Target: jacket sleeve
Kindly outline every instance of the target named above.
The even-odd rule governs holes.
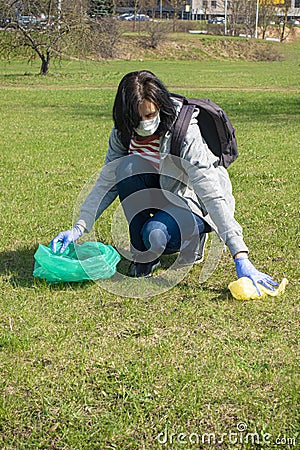
[[[197,124],[192,123],[189,127],[181,152],[182,163],[183,167],[187,174],[190,184],[197,196],[201,201],[215,226],[218,234],[228,247],[233,256],[240,251],[249,251],[243,239],[242,229],[234,217],[234,209],[235,201],[232,192],[231,184],[227,170],[214,164],[218,160],[209,149],[201,136],[199,128]]]
[[[85,228],[86,232],[90,232],[95,222],[108,206],[114,201],[117,196],[115,173],[119,158],[125,157],[128,153],[128,149],[121,143],[120,134],[114,127],[110,135],[108,149],[106,156],[104,165],[95,184],[81,206],[79,219],[77,220],[77,224],[81,225]]]

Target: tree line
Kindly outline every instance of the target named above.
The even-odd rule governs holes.
[[[41,62],[40,74],[48,74],[51,59],[53,56],[62,57],[69,55],[77,55],[82,58],[96,53],[105,58],[112,58],[118,45],[122,31],[120,24],[115,18],[117,7],[126,7],[124,0],[0,0],[0,19],[2,28],[0,34],[0,48],[2,56],[8,56],[18,49],[23,48],[23,52],[31,58],[38,56]],[[222,25],[219,29],[233,35],[238,34],[239,21],[243,20],[243,25],[252,36],[255,19],[257,0],[236,0],[226,3],[229,4],[226,28]],[[291,0],[282,0],[279,6],[267,0],[259,0],[260,26],[264,37],[267,27],[272,19],[280,17],[283,22],[281,29],[283,40],[287,21],[288,10],[291,5]],[[148,37],[143,43],[155,48],[167,29],[162,21],[158,20],[147,24]],[[152,11],[153,17],[158,6],[157,0],[129,0],[135,18],[137,12]],[[172,25],[172,31],[176,31],[179,14],[185,6],[187,0],[169,0],[168,5],[173,12]],[[225,6],[224,0],[218,0],[218,7]],[[136,23],[134,19],[133,26],[134,31]],[[165,2],[159,4],[166,6]]]

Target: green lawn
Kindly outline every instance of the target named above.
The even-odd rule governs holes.
[[[202,62],[120,61],[101,63],[64,63],[60,66],[53,65],[51,75],[45,78],[36,76],[38,65],[28,66],[24,62],[0,63],[1,146],[0,247],[0,380],[1,386],[0,415],[0,446],[4,449],[110,449],[211,448],[228,449],[299,448],[299,257],[297,241],[299,234],[299,66],[297,59],[298,44],[288,48],[286,61],[270,63],[219,61]],[[188,95],[208,97],[221,104],[230,116],[237,130],[240,156],[230,169],[237,206],[236,217],[243,226],[245,239],[251,250],[251,258],[257,267],[272,274],[279,281],[285,276],[290,280],[286,293],[281,297],[245,302],[233,300],[226,286],[235,278],[234,266],[227,251],[210,279],[199,285],[200,266],[194,267],[181,282],[170,290],[151,297],[122,297],[109,292],[94,283],[48,285],[32,278],[33,256],[39,242],[47,245],[57,232],[70,226],[80,193],[103,163],[108,135],[112,124],[111,110],[117,84],[126,71],[147,68],[158,74],[170,89]],[[103,242],[112,243],[110,225],[113,207],[96,224],[96,233]]]

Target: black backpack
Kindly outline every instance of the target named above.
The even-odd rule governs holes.
[[[237,143],[235,135],[235,129],[227,115],[222,108],[207,98],[201,99],[189,99],[177,94],[170,95],[180,100],[183,104],[175,123],[172,135],[171,148],[171,155],[180,156],[182,145],[195,108],[199,108],[200,111],[197,119],[201,134],[205,140],[209,148],[219,159],[218,165],[224,166],[226,169],[238,156],[238,152]]]

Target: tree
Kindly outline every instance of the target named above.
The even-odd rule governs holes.
[[[146,33],[140,38],[140,43],[141,47],[148,49],[157,49],[161,43],[165,40],[169,31],[169,26],[167,23],[159,21],[152,21],[147,23],[146,29]]]
[[[116,55],[117,51],[118,45],[120,41],[122,33],[122,29],[119,22],[115,18],[111,16],[97,16],[90,20],[91,34],[90,50],[93,51],[102,58],[107,59],[112,58]]]
[[[72,50],[84,47],[85,38],[88,33],[89,29],[86,19],[86,13],[88,5],[88,0],[77,0],[75,3],[70,0],[27,0],[23,1],[5,0],[0,0],[1,13],[11,20],[5,27],[6,33],[6,38],[2,46],[2,52],[10,53],[13,49],[22,47],[28,50],[31,57],[37,56],[41,61],[40,75],[44,75],[48,74],[51,58],[54,56],[60,56],[65,54],[70,45]]]
[[[111,0],[90,0],[90,13],[91,17],[98,16],[106,16],[113,13],[114,11],[114,2]]]
[[[231,1],[230,4],[230,30],[233,35],[238,34],[238,33],[242,23],[245,33],[254,36],[255,26],[255,20],[256,8],[257,0],[237,0],[235,1]]]
[[[291,7],[291,0],[281,0],[280,2],[278,1],[274,2],[275,4],[276,13],[279,19],[280,39],[281,43],[285,40],[286,36],[286,32],[288,16],[288,12]]]
[[[176,32],[177,30],[177,20],[179,12],[184,6],[186,4],[186,0],[171,0],[170,2],[174,10],[173,23],[173,32]]]
[[[133,4],[134,11],[133,12],[134,16],[133,25],[133,30],[135,33],[136,29],[136,16],[139,10],[140,2],[140,0],[133,0],[132,4]]]
[[[259,24],[261,29],[262,35],[262,39],[265,39],[267,30],[271,21],[275,21],[276,15],[273,4],[270,3],[270,0],[260,0],[259,7]]]
[[[242,18],[243,21],[244,19],[244,1],[242,0],[237,0],[235,1],[231,1],[230,3],[230,7],[228,7],[228,16],[230,20],[228,20],[228,26],[229,32],[233,35],[239,34],[238,33],[238,25]]]

